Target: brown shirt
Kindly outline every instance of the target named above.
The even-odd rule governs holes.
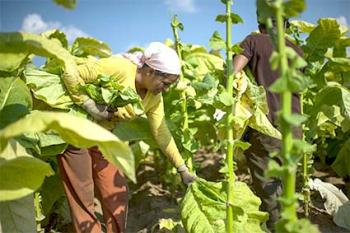
[[[244,49],[243,53],[240,55],[243,55],[249,60],[248,65],[252,72],[258,85],[262,85],[266,90],[267,97],[267,101],[269,108],[269,112],[268,117],[274,126],[277,126],[277,113],[280,109],[280,103],[279,94],[270,92],[268,89],[271,84],[279,78],[278,71],[273,71],[270,64],[269,60],[271,55],[273,51],[273,45],[270,36],[267,34],[254,34],[246,37],[240,46]],[[299,95],[294,93],[292,96],[292,111],[295,112],[300,113],[300,99]],[[301,56],[303,56],[302,50],[291,42],[286,39],[286,45],[292,48]]]

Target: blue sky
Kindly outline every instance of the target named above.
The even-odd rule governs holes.
[[[171,16],[176,13],[185,26],[185,30],[180,33],[181,41],[208,46],[208,41],[214,31],[218,30],[223,37],[226,32],[223,24],[215,22],[215,15],[225,12],[225,6],[218,0],[78,0],[77,7],[73,10],[67,10],[55,4],[50,0],[0,0],[0,31],[17,31],[40,32],[46,29],[59,28],[67,33],[71,42],[77,36],[91,36],[108,43],[114,53],[120,53],[135,45],[145,46],[152,41],[163,41],[167,38],[172,38],[170,23]],[[321,17],[337,17],[342,24],[350,24],[350,0],[307,0],[307,9],[299,18],[314,23]],[[245,23],[233,27],[233,42],[239,42],[252,31],[256,30],[256,15],[255,0],[235,0],[232,11],[241,15]]]

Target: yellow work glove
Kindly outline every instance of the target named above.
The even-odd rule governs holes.
[[[98,121],[105,120],[109,120],[114,116],[114,112],[109,110],[108,107],[105,105],[101,104],[97,104],[94,100],[90,99],[88,99],[82,104],[82,108],[88,112],[94,119]]]
[[[183,183],[187,185],[193,182],[196,178],[196,176],[195,176],[189,172],[189,171],[186,165],[184,164],[177,168],[177,171],[180,175]]]

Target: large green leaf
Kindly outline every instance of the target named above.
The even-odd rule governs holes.
[[[222,183],[218,183],[208,182],[202,179],[198,179],[190,185],[181,204],[181,218],[186,232],[193,233],[199,232],[216,233],[226,232],[226,193]],[[259,225],[268,219],[268,214],[259,211],[260,200],[249,189],[247,185],[241,182],[236,182],[233,190],[235,201],[233,204],[234,210],[234,232],[264,232]]]
[[[71,50],[73,55],[81,57],[85,57],[89,55],[103,57],[108,57],[112,55],[112,54],[111,50],[107,44],[101,41],[88,37],[78,37],[74,42]]]
[[[135,178],[134,157],[128,145],[123,142],[110,132],[98,125],[86,119],[74,116],[68,113],[46,112],[33,112],[22,119],[8,126],[4,129],[0,131],[0,152],[4,149],[9,139],[20,135],[24,133],[33,133],[45,131],[50,129],[58,133],[62,138],[66,142],[80,148],[87,148],[97,146],[105,157],[112,163],[120,168],[131,180],[135,182]]]
[[[30,92],[23,81],[21,79],[13,77],[4,77],[0,79],[0,129],[29,113],[29,111],[32,107],[32,98]]]
[[[320,90],[315,97],[315,100],[312,111],[313,115],[317,115],[317,114],[324,104],[325,105],[331,106],[333,105],[338,106],[341,108],[341,112],[344,117],[348,119],[350,119],[350,91],[347,89],[343,87],[336,85],[328,86]]]
[[[158,147],[153,135],[152,135],[147,118],[139,117],[130,121],[126,121],[118,122],[113,132],[118,138],[124,141],[138,141],[142,140],[146,142],[153,147]]]
[[[33,34],[16,32],[12,32],[6,33],[0,33],[0,50],[4,53],[8,52],[19,53],[28,53],[35,54],[40,56],[57,58],[65,67],[67,72],[71,73],[73,75],[78,75],[78,71],[74,61],[73,57],[67,50],[63,48],[61,44],[56,41],[51,40],[42,36]]]
[[[339,176],[345,176],[350,175],[350,139],[348,139],[341,147],[341,148],[338,154],[337,155],[336,159],[331,166],[336,172]]]
[[[58,75],[53,74],[30,67],[27,67],[24,72],[25,80],[27,84],[34,94],[35,98],[39,99],[43,101],[53,108],[64,109],[70,109],[74,103],[73,102],[70,97],[61,79]]]
[[[32,193],[41,186],[43,182],[45,177],[54,174],[50,166],[50,165],[28,154],[24,148],[20,144],[13,140],[6,144],[2,148],[3,150],[0,154],[0,201],[6,201],[21,198],[27,195]],[[0,143],[3,143],[2,138]]]
[[[34,199],[32,194],[27,196],[20,199],[10,201],[0,202],[0,232],[17,233],[27,233],[32,232],[30,233],[36,232],[35,212],[34,207]]]
[[[40,195],[41,193],[42,201],[42,210],[44,215],[48,215],[51,211],[51,210],[57,200],[58,201],[61,197],[65,196],[64,189],[62,183],[62,178],[57,174],[54,175],[46,178],[41,188]]]
[[[12,72],[13,71],[17,69],[22,65],[24,60],[28,57],[28,54],[26,53],[5,53],[1,52],[0,55],[0,71]]]
[[[3,53],[28,53],[46,57],[53,58],[57,60],[57,66],[63,66],[65,71],[67,75],[64,81],[71,95],[79,101],[82,101],[81,96],[74,96],[78,91],[79,85],[77,85],[83,81],[80,78],[77,66],[74,60],[74,56],[71,55],[66,49],[62,47],[61,43],[56,40],[52,40],[39,35],[32,34],[26,33],[14,32],[9,33],[0,33],[0,51],[3,51]]]
[[[320,60],[323,61],[325,53],[326,53],[327,49],[333,47],[341,36],[340,26],[336,20],[331,18],[322,18],[318,20],[318,24],[316,28],[311,32],[309,37],[306,40],[306,44],[303,48],[306,55],[306,59],[311,62]]]

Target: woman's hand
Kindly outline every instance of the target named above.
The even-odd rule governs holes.
[[[93,100],[92,99],[88,99],[82,104],[82,108],[86,110],[94,119],[98,121],[105,120],[109,120],[114,116],[114,112],[109,110],[108,107],[106,105],[98,104]]]

